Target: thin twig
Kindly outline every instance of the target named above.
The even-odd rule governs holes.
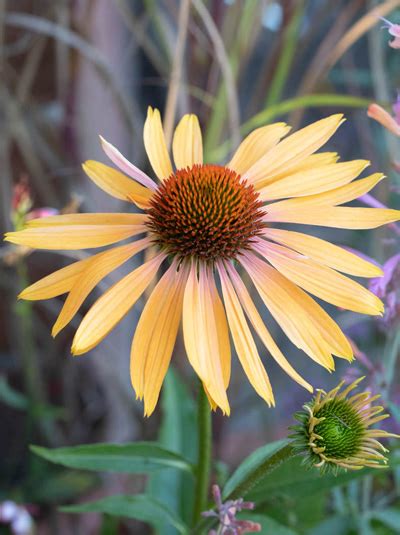
[[[214,21],[201,0],[192,0],[194,6],[200,16],[213,44],[218,61],[224,78],[228,102],[230,128],[231,132],[232,144],[236,147],[240,142],[240,120],[239,103],[235,81],[230,63],[225,48],[224,44]]]
[[[178,34],[173,59],[170,82],[168,92],[164,120],[164,126],[166,142],[168,148],[171,145],[173,126],[175,118],[177,99],[181,81],[185,47],[188,29],[190,6],[190,0],[181,0],[179,11],[178,26]]]

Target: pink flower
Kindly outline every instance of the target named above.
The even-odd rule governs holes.
[[[395,38],[387,44],[393,48],[396,49],[400,49],[400,26],[399,24],[395,24],[384,18],[382,16],[381,19],[384,23],[384,28],[388,29],[389,34]]]

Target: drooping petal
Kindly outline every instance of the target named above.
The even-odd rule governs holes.
[[[144,143],[147,154],[152,167],[155,173],[160,180],[162,180],[170,176],[173,172],[171,163],[167,148],[160,115],[159,110],[149,107],[146,121],[144,127]]]
[[[348,341],[338,326],[328,314],[308,295],[276,270],[252,254],[246,253],[241,260],[241,262],[252,279],[261,297],[269,310],[291,341],[298,347],[304,351],[314,360],[329,369],[334,369],[334,364],[331,354],[350,360],[354,359],[352,349]]]
[[[330,164],[325,166],[312,168],[306,171],[302,170],[289,175],[264,187],[260,191],[261,198],[266,201],[270,200],[311,195],[321,193],[349,183],[361,173],[370,163],[365,160],[354,160],[354,161]]]
[[[288,199],[270,204],[266,209],[268,213],[272,213],[289,210],[300,209],[307,207],[312,208],[321,205],[326,205],[331,206],[338,205],[355,200],[369,191],[385,177],[382,173],[376,173],[367,177],[322,193],[300,197]]]
[[[245,175],[248,170],[268,151],[274,147],[289,131],[291,128],[284,123],[275,123],[270,125],[255,129],[243,140],[230,161],[226,166],[241,175]]]
[[[65,214],[53,216],[48,216],[40,218],[29,220],[26,223],[26,228],[40,227],[78,225],[99,225],[103,226],[108,225],[131,225],[135,226],[142,225],[147,219],[147,215],[143,214],[123,213],[75,213],[73,214]]]
[[[367,113],[370,118],[372,118],[378,122],[388,130],[395,135],[400,137],[400,125],[394,116],[393,116],[384,109],[376,103],[372,103],[368,108],[368,112]]]
[[[110,195],[118,199],[126,201],[133,201],[139,206],[143,208],[147,207],[152,194],[152,190],[139,184],[118,171],[110,167],[99,162],[89,160],[82,164],[82,168],[87,175],[97,186]]]
[[[270,382],[268,376],[259,356],[258,351],[244,315],[242,308],[223,265],[219,262],[218,269],[220,277],[225,307],[231,334],[236,350],[238,357],[247,376],[250,382],[258,394],[266,401],[269,406],[274,405],[274,398]]]
[[[83,319],[75,335],[72,346],[72,353],[75,355],[80,355],[90,350],[103,340],[107,335],[129,311],[140,297],[155,276],[160,265],[165,258],[165,254],[160,254],[139,267],[123,278],[107,290],[93,305]]]
[[[265,222],[294,223],[336,228],[353,229],[370,229],[378,227],[388,223],[394,222],[400,220],[400,211],[392,209],[354,207],[341,207],[329,206],[318,206],[314,208],[307,206],[303,208],[292,208],[275,212],[276,213],[268,212],[264,218]]]
[[[331,137],[343,121],[343,114],[337,114],[316,122],[298,131],[286,138],[268,152],[247,171],[246,176],[251,182],[259,188],[263,187],[274,180],[275,176],[287,171],[298,164],[317,150]]]
[[[352,253],[345,249],[319,238],[305,234],[281,229],[267,228],[264,232],[265,237],[277,242],[305,255],[315,261],[347,274],[362,277],[380,277],[383,273],[381,268],[374,264],[357,255]]]
[[[256,308],[246,287],[236,270],[230,263],[226,263],[225,266],[242,306],[255,330],[263,343],[271,355],[280,367],[293,379],[299,384],[311,392],[313,391],[313,387],[298,374],[282,353],[273,339]]]
[[[261,254],[281,273],[290,280],[305,290],[326,301],[342,308],[365,314],[378,315],[383,312],[383,304],[374,294],[356,282],[328,267],[320,264],[283,246],[259,240],[253,247]]]
[[[193,166],[195,164],[203,164],[203,147],[201,130],[197,116],[193,114],[185,114],[175,129],[172,146],[173,154],[176,168],[179,169]]]
[[[113,163],[120,169],[129,176],[147,188],[151,190],[155,190],[157,186],[155,182],[146,174],[141,170],[125,158],[112,144],[107,141],[101,136],[99,136],[103,150]]]
[[[95,256],[87,265],[74,284],[52,329],[52,336],[56,336],[72,319],[88,295],[105,276],[125,262],[140,251],[147,247],[150,243],[149,237],[141,240],[105,251]]]
[[[70,291],[87,266],[97,255],[94,255],[69,265],[54,272],[26,288],[19,294],[18,298],[29,300],[36,300],[49,299],[61,295]]]
[[[224,376],[221,364],[227,358],[221,358],[220,353],[224,348],[225,344],[221,343],[220,339],[221,333],[217,333],[216,306],[210,288],[206,266],[199,265],[199,278],[197,274],[197,266],[194,262],[191,266],[185,290],[183,304],[183,330],[185,346],[189,361],[204,384],[211,397],[224,413],[229,414],[230,410],[224,382]],[[225,338],[226,333],[222,333]]]
[[[188,273],[187,268],[183,267],[178,271],[175,261],[160,280],[152,292],[143,310],[134,335],[131,351],[131,363],[130,367],[132,385],[139,399],[144,398],[144,412],[146,416],[150,416],[156,405],[161,387],[170,362],[182,314],[183,295]]]
[[[64,250],[94,248],[109,245],[144,232],[147,230],[143,225],[81,225],[38,227],[28,228],[18,232],[11,232],[6,235],[5,240],[14,243],[38,249],[59,250]]]

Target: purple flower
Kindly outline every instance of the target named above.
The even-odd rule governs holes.
[[[386,19],[382,17],[381,18],[381,19],[384,23],[383,29],[384,28],[388,29],[389,34],[395,38],[387,44],[393,48],[396,49],[400,49],[400,26],[399,24],[395,24]]]
[[[382,277],[371,279],[369,286],[371,291],[385,302],[385,312],[382,320],[384,327],[389,328],[394,326],[400,320],[400,254],[397,254],[392,257],[384,264],[383,269],[384,273]]]
[[[250,510],[254,509],[254,503],[250,502],[246,502],[241,498],[234,500],[229,500],[224,503],[222,502],[221,493],[218,485],[213,485],[212,490],[213,496],[217,507],[216,511],[212,510],[201,513],[203,517],[213,517],[219,519],[219,524],[218,531],[211,530],[208,535],[237,535],[241,535],[245,533],[257,532],[261,532],[261,524],[246,520],[240,520],[236,518],[236,514],[242,510]]]

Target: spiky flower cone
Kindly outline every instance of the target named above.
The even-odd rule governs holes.
[[[296,432],[290,436],[294,438],[293,447],[298,451],[306,453],[305,463],[320,468],[325,472],[330,471],[337,473],[340,468],[358,470],[364,467],[383,468],[387,465],[387,459],[385,455],[388,451],[377,439],[385,437],[397,437],[399,436],[383,430],[372,428],[372,425],[387,418],[388,414],[383,413],[385,407],[372,405],[381,395],[373,395],[369,392],[363,392],[349,396],[363,378],[359,378],[344,389],[343,381],[335,388],[327,393],[319,389],[314,399],[303,406],[303,411],[296,413],[295,417],[301,424],[291,427]]]

